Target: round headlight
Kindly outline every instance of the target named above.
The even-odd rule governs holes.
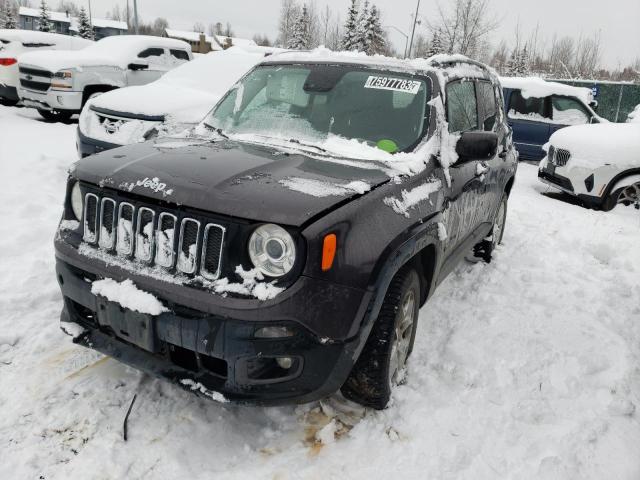
[[[249,242],[249,255],[252,262],[257,269],[263,274],[270,277],[280,277],[288,273],[293,267],[296,257],[296,249],[294,240],[288,232],[280,226],[272,224],[266,224],[257,228],[253,233]]]
[[[82,218],[83,212],[83,199],[79,184],[77,181],[72,188],[71,193],[71,197],[70,201],[71,205],[74,215],[79,222]]]

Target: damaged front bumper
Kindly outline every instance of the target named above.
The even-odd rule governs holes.
[[[100,351],[140,370],[167,380],[203,396],[220,400],[219,394],[229,401],[258,404],[304,403],[328,396],[340,388],[351,370],[362,344],[358,327],[365,311],[361,306],[369,303],[367,293],[345,287],[330,286],[319,280],[303,277],[275,299],[264,302],[239,298],[224,298],[215,294],[139,276],[82,256],[59,236],[56,240],[56,268],[58,280],[64,299],[61,321],[67,332],[69,324],[81,326],[84,332],[74,337],[75,343]],[[170,310],[157,316],[150,316],[126,309],[91,292],[93,281],[107,277],[120,281],[129,278],[140,288],[155,295]],[[273,326],[288,329],[290,336],[265,338],[256,334],[260,329]],[[203,296],[208,296],[205,309],[202,302]]]

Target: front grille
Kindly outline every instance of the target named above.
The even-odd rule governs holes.
[[[35,69],[27,67],[20,66],[18,71],[22,74],[35,76],[47,78],[53,78],[53,73],[45,70]]]
[[[186,216],[178,220],[178,216],[155,206],[137,205],[105,196],[101,198],[92,193],[85,194],[84,225],[83,238],[85,242],[94,245],[105,251],[150,265],[155,265],[168,269],[174,269],[186,275],[200,275],[209,281],[219,278],[221,267],[222,251],[226,229],[217,223],[203,223],[199,220]]]
[[[552,164],[559,166],[566,166],[571,157],[570,151],[565,149],[557,149],[553,146],[550,146],[549,150],[548,157]]]
[[[50,87],[50,83],[23,79],[21,77],[20,81],[23,88],[31,90],[42,91],[47,91]]]

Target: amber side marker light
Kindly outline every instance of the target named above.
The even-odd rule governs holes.
[[[334,261],[337,245],[337,238],[335,234],[329,234],[324,237],[323,245],[322,258],[322,263],[321,265],[322,271],[327,271],[331,269]]]

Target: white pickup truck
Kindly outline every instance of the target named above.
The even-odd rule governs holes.
[[[45,119],[53,121],[66,121],[75,113],[79,113],[84,105],[89,99],[108,91],[132,85],[144,85],[160,78],[164,73],[189,61],[193,58],[190,45],[183,41],[159,37],[123,35],[105,38],[80,51],[53,51],[28,53],[18,57],[20,77],[18,92],[20,99],[25,106],[36,108]]]

